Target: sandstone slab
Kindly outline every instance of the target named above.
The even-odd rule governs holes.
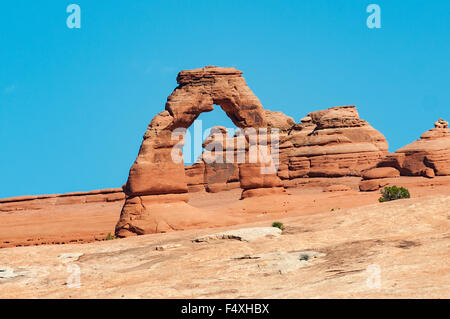
[[[389,183],[381,179],[373,179],[369,180],[362,180],[359,186],[360,191],[374,191],[378,190],[383,187],[387,185]]]
[[[391,178],[400,177],[400,173],[396,168],[390,167],[377,167],[363,172],[362,176],[364,180],[376,179],[385,178]]]
[[[207,242],[219,240],[230,239],[242,241],[251,241],[262,238],[269,237],[276,237],[280,236],[282,232],[279,228],[273,227],[256,227],[254,228],[246,228],[233,230],[214,234],[202,236],[195,239],[194,238],[194,242]]]
[[[336,185],[331,185],[325,188],[324,187],[324,192],[343,192],[350,191],[351,189],[351,187],[347,185],[334,184]]]

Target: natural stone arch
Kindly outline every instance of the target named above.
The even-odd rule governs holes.
[[[129,177],[124,189],[127,197],[116,230],[116,235],[121,237],[180,229],[184,229],[191,225],[199,225],[208,219],[201,212],[186,204],[188,200],[183,161],[177,163],[173,161],[174,151],[181,158],[181,147],[176,147],[180,141],[172,139],[172,132],[179,128],[188,128],[201,113],[212,111],[215,105],[219,105],[238,128],[267,128],[265,112],[260,102],[247,85],[240,71],[233,68],[206,67],[200,69],[181,71],[177,78],[178,86],[167,99],[165,110],[154,117],[148,127],[137,158],[130,170]],[[241,187],[252,196],[259,194],[257,189],[266,188],[261,194],[269,193],[267,188],[281,190],[281,181],[275,174],[261,174],[260,169],[264,164],[240,164]],[[176,203],[177,214],[166,211],[162,204]]]

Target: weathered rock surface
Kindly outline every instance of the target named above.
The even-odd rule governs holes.
[[[294,252],[279,252],[251,255],[247,255],[235,257],[236,260],[246,261],[246,260],[250,261],[248,266],[249,270],[253,268],[255,272],[262,271],[268,275],[284,275],[302,268],[311,266],[325,261],[319,257],[325,257],[325,254],[312,251],[304,251],[300,252],[296,251]]]
[[[400,176],[400,172],[395,168],[391,167],[376,167],[378,168],[374,168],[364,171],[362,174],[363,179],[366,180],[376,179],[387,178],[393,178],[398,177]]]
[[[183,168],[185,168],[186,180],[189,192],[194,192],[205,191],[205,165],[202,160],[197,162],[191,165],[187,165]]]
[[[296,215],[284,218],[278,216],[268,220],[255,222],[244,227],[265,227],[276,221],[282,221],[287,226],[282,235],[274,238],[261,238],[255,241],[221,240],[209,243],[193,243],[191,239],[215,232],[227,232],[229,228],[212,231],[208,229],[191,230],[78,245],[73,244],[1,249],[0,261],[0,298],[193,298],[274,298],[450,298],[450,283],[448,263],[449,251],[448,212],[450,197],[426,194],[427,188],[423,187],[425,198],[414,198],[378,204],[379,193],[362,193],[342,194],[337,200],[334,193],[329,206],[350,196],[358,196],[346,202],[366,206],[340,209],[338,213],[330,213],[330,206],[311,214],[302,214],[305,207],[300,204]],[[70,265],[78,266],[81,271],[81,287],[72,290],[66,285],[70,278],[66,268]],[[377,288],[367,284],[374,274],[373,264],[379,266],[381,277]],[[422,183],[434,183],[449,178],[439,176],[432,181],[419,177],[400,177],[406,181],[416,180]],[[57,257],[65,254],[84,254],[75,261],[64,263]],[[156,247],[177,244],[182,246],[162,251]],[[322,196],[331,195],[320,191],[316,195],[317,202],[323,204]],[[208,196],[229,195],[230,191],[220,194],[204,194]],[[297,199],[304,201],[307,196],[303,195]]]
[[[378,167],[367,170],[362,173],[362,180],[359,186],[361,191],[374,191],[379,189],[385,186],[389,183],[382,179],[398,178],[400,177],[400,173],[396,168],[392,167]]]
[[[193,242],[207,242],[224,239],[232,239],[242,241],[252,241],[260,238],[267,237],[276,237],[280,236],[282,232],[281,229],[274,227],[257,227],[255,228],[249,228],[237,229],[215,234],[207,235],[196,238]]]
[[[347,185],[334,184],[336,185],[331,185],[325,188],[324,187],[324,192],[343,192],[350,191],[351,189],[351,187]]]
[[[280,186],[280,187],[259,188],[255,189],[247,189],[242,192],[241,199],[249,198],[254,197],[268,196],[275,195],[288,195],[290,194],[285,188]]]
[[[402,158],[401,162],[395,164],[401,167],[400,168],[402,175],[409,175],[433,177],[433,175],[429,169],[433,169],[434,175],[441,176],[450,175],[450,130],[446,121],[440,119],[435,123],[435,127],[421,135],[420,139],[405,146],[396,151]]]
[[[283,178],[316,177],[360,176],[362,171],[375,167],[381,159],[387,155],[388,145],[383,135],[372,127],[365,121],[360,118],[355,106],[340,106],[310,113],[307,117],[303,118],[301,123],[293,127],[289,135],[280,141],[280,153],[281,164],[288,164],[283,166],[279,175]]]
[[[389,184],[389,182],[383,179],[368,179],[370,180],[365,180],[361,181],[360,186],[359,184],[360,191],[374,191],[378,190],[383,187]]]
[[[280,183],[278,179],[273,179],[273,183],[268,182],[264,176],[254,176],[252,170],[257,170],[257,167],[248,168],[243,165],[239,176],[234,176],[233,182],[240,182],[240,186],[244,189],[242,198],[250,197],[254,194],[272,194],[279,191],[277,187],[290,185],[289,180],[305,178],[332,178],[348,176],[361,176],[365,179],[374,179],[387,178],[399,176],[399,170],[403,164],[404,160],[399,154],[389,154],[387,150],[387,143],[383,135],[374,129],[365,121],[360,119],[355,106],[343,106],[310,113],[297,124],[289,117],[280,112],[276,112],[265,110],[267,126],[270,130],[277,128],[278,132],[279,161],[277,175],[284,182]],[[236,142],[229,138],[222,138],[220,144],[221,149],[233,149]],[[223,177],[219,184],[206,188],[210,191],[219,191],[229,189]],[[226,167],[222,164],[223,168],[216,164],[211,164],[210,171],[233,171],[232,166]],[[212,184],[204,180],[198,182],[195,190],[202,189],[202,185]],[[272,189],[249,191],[245,190],[249,187],[264,187]],[[189,176],[195,167],[187,167],[187,174]],[[209,137],[204,144],[214,142],[213,138]],[[226,128],[217,129],[225,135]],[[245,144],[245,150],[247,153],[249,145]],[[432,174],[428,170],[427,177]],[[234,147],[235,155],[238,150]],[[376,168],[377,165],[385,168]]]
[[[191,225],[192,228],[212,227],[216,225],[235,225],[265,220],[269,223],[264,226],[270,225],[269,221],[273,221],[305,214],[313,214],[319,212],[329,212],[333,209],[355,206],[378,202],[379,192],[360,193],[356,192],[322,192],[325,187],[335,184],[347,185],[356,191],[360,182],[360,177],[343,177],[339,178],[308,178],[291,180],[292,184],[289,188],[290,196],[273,194],[274,189],[255,189],[248,192],[261,191],[270,192],[261,197],[249,197],[241,201],[241,189],[233,189],[229,191],[216,193],[199,192],[189,193],[189,205],[201,210],[207,214],[208,220],[207,224]],[[50,245],[104,241],[113,233],[123,205],[123,199],[119,201],[91,202],[41,206],[39,210],[29,207],[26,201],[15,203],[24,207],[0,213],[0,248],[21,246]],[[398,185],[409,189],[412,197],[420,197],[441,194],[450,195],[450,176],[437,176],[432,180],[419,176],[403,176],[399,178],[385,178],[380,180],[388,186]],[[185,218],[178,213],[172,217]],[[168,217],[162,216],[161,222]],[[174,209],[169,207],[166,212]],[[215,232],[207,229],[208,233]],[[171,235],[167,232],[164,236]]]
[[[64,205],[83,204],[109,202],[120,202],[125,200],[125,195],[121,188],[110,189],[96,190],[88,192],[75,192],[63,194],[42,195],[26,196],[15,197],[0,199],[0,212],[20,211],[27,210],[40,210],[49,209],[53,207]]]
[[[275,128],[279,129],[280,133],[288,133],[296,123],[292,117],[290,117],[279,111],[275,111],[265,110],[265,113],[267,121],[267,127],[271,129],[271,128]]]
[[[204,183],[207,191],[212,193],[231,189],[230,188],[229,183],[239,182],[239,168],[236,159],[237,145],[234,137],[229,139],[227,129],[223,127],[212,127],[210,135],[203,144],[205,150],[202,155],[202,159],[205,167],[204,176]],[[245,153],[245,141],[243,147],[241,150]]]

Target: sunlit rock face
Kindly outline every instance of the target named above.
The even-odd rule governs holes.
[[[219,105],[238,128],[267,128],[266,115],[260,102],[247,85],[241,71],[231,68],[209,66],[201,69],[182,71],[177,76],[178,86],[168,98],[164,110],[151,121],[146,132],[137,158],[130,170],[128,180],[123,190],[127,196],[119,221],[116,226],[116,235],[121,237],[189,228],[189,226],[201,224],[206,218],[197,210],[187,204],[188,186],[181,151],[184,136],[180,134],[178,139],[173,139],[173,133],[181,129],[188,128],[201,113],[212,111],[215,104]],[[281,183],[275,171],[271,174],[261,174],[260,163],[244,163],[246,172],[238,175],[237,166],[225,164],[200,164],[193,168],[188,168],[190,181],[198,179],[203,169],[204,180],[202,184],[211,191],[218,191],[224,188],[223,178],[240,179],[242,185],[247,185],[243,192],[260,188],[268,188]],[[183,213],[181,220],[174,219],[173,209]],[[239,170],[243,169],[239,163]]]
[[[428,177],[450,175],[450,130],[448,127],[448,122],[440,119],[434,124],[434,128],[422,134],[419,139],[403,147],[396,151],[396,164],[400,169],[403,175],[422,175]]]

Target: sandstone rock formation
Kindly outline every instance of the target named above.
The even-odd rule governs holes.
[[[204,179],[205,187],[208,192],[217,192],[230,189],[235,187],[239,187],[239,169],[236,157],[236,140],[233,138],[229,138],[227,129],[223,127],[213,127],[211,130],[210,136],[204,141],[203,146],[205,150],[202,155],[202,159],[205,168],[204,175]],[[245,153],[245,139],[241,151]]]
[[[207,218],[203,213],[188,205],[187,192],[205,191],[214,193],[239,187],[243,189],[241,198],[287,193],[285,189],[293,182],[307,178],[352,177],[363,177],[359,187],[361,191],[375,190],[385,185],[384,179],[406,175],[420,175],[432,178],[436,175],[450,175],[450,133],[447,122],[440,119],[435,124],[435,128],[423,134],[420,140],[402,148],[393,154],[389,154],[387,141],[382,134],[360,118],[355,106],[340,106],[309,113],[298,123],[281,112],[265,110],[246,84],[241,72],[233,68],[205,67],[205,68],[180,72],[177,79],[179,85],[167,99],[165,110],[155,116],[148,127],[137,158],[130,170],[129,177],[124,189],[127,198],[116,228],[116,235],[120,237],[187,228],[204,223]],[[228,136],[227,128],[215,127],[203,144],[205,151],[195,164],[184,167],[181,153],[185,131],[201,113],[213,110],[213,104],[219,105],[226,113],[237,127],[242,129],[253,128],[251,132],[238,130],[233,137]],[[179,221],[172,218],[180,211],[184,212]],[[253,154],[257,154],[256,160],[251,160]],[[329,189],[335,192],[339,187]]]
[[[351,176],[360,176],[362,171],[376,166],[380,160],[386,156],[388,145],[383,135],[369,125],[369,123],[359,118],[359,115],[355,106],[340,106],[310,113],[297,124],[293,126],[288,136],[280,140],[280,169],[279,176],[283,179],[291,179],[301,177],[328,177]]]
[[[253,241],[262,238],[267,237],[271,238],[281,236],[282,230],[278,228],[274,227],[254,227],[252,228],[245,228],[232,230],[224,232],[206,235],[199,237],[194,239],[194,242],[209,242],[219,240],[227,239],[243,241]]]
[[[378,190],[383,187],[389,184],[389,183],[387,180],[383,179],[372,179],[368,180],[362,180],[360,183],[359,187],[360,191],[374,191]]]
[[[382,179],[391,178],[396,178],[400,177],[400,172],[396,168],[390,167],[378,167],[367,170],[362,173],[362,180],[359,186],[361,191],[374,191],[380,189],[389,183]]]
[[[105,189],[86,192],[75,192],[63,194],[42,195],[24,196],[0,199],[0,212],[7,212],[29,210],[45,210],[57,206],[95,203],[108,202],[117,202],[125,200],[125,195],[121,188],[115,188],[113,189]]]
[[[155,116],[145,134],[137,159],[131,167],[128,180],[124,188],[127,198],[116,228],[116,235],[120,237],[186,228],[206,221],[206,217],[186,203],[188,190],[182,158],[181,149],[183,145],[184,132],[202,112],[213,111],[213,104],[220,105],[236,126],[240,128],[267,128],[267,121],[262,105],[246,84],[241,72],[233,68],[206,67],[204,68],[180,72],[177,78],[178,86],[168,98],[164,111]],[[281,184],[275,172],[268,174],[261,174],[264,163],[241,164],[239,168],[241,187],[244,188],[243,194],[254,189],[276,187]],[[184,213],[179,222],[171,217],[173,208]],[[250,136],[245,136],[249,142],[249,151],[253,147]],[[205,173],[208,178],[207,167],[205,165]],[[243,173],[242,165],[246,165]],[[173,139],[175,133],[178,138]]]
[[[295,122],[293,118],[288,116],[283,113],[279,111],[275,111],[265,110],[265,113],[267,121],[267,126],[269,129],[274,128],[280,129],[280,133],[289,133],[289,132],[295,124]]]
[[[384,178],[393,178],[398,177],[400,176],[400,172],[396,169],[392,167],[378,167],[376,168],[370,169],[363,172],[362,177],[365,180],[377,179]]]
[[[435,123],[435,127],[421,135],[420,139],[399,149],[390,157],[380,164],[384,166],[392,166],[397,168],[401,171],[402,175],[410,175],[431,177],[438,176],[450,175],[450,130],[446,121],[440,119]]]
[[[347,185],[333,184],[335,185],[332,185],[328,186],[323,189],[324,192],[342,192],[351,191],[351,187],[350,187]]]
[[[413,198],[376,204],[379,194],[307,192],[289,197],[292,202],[288,214],[282,212],[272,215],[274,209],[280,205],[273,204],[264,220],[246,219],[249,224],[217,229],[188,230],[176,233],[137,237],[119,241],[113,240],[100,243],[55,245],[1,249],[0,266],[0,298],[193,298],[297,298],[450,298],[448,209],[450,205],[449,186],[450,177],[437,177],[448,182],[446,186],[436,184],[432,194],[417,184],[412,192]],[[214,242],[192,243],[194,239],[204,235],[234,231],[234,235],[243,228],[269,226],[275,221],[283,222],[287,227],[281,236],[245,241],[233,240]],[[367,265],[381,265],[381,287],[372,290],[366,285],[369,274]],[[69,273],[65,269],[76,264],[82,271],[80,289],[70,289],[67,285]],[[421,177],[400,177],[404,180],[424,181]],[[3,218],[0,227],[0,238],[6,229]],[[264,201],[256,209],[266,210]],[[314,198],[319,207],[310,205]],[[417,195],[421,188],[423,197]]]
[[[297,179],[303,177],[331,177],[360,176],[366,171],[377,166],[383,159],[386,160],[390,156],[387,151],[387,143],[383,135],[374,129],[365,121],[360,119],[355,106],[343,106],[310,113],[306,117],[302,118],[300,123],[295,123],[293,119],[280,112],[265,110],[268,131],[268,135],[272,137],[277,128],[279,153],[278,178],[285,180],[284,185],[288,186],[288,180]],[[189,189],[193,191],[204,190],[211,192],[231,189],[230,184],[237,188],[239,181],[241,187],[245,189],[246,182],[242,183],[240,176],[252,175],[251,170],[247,172],[247,168],[241,171],[239,176],[232,175],[236,171],[231,164],[219,164],[213,162],[205,167],[204,159],[199,162],[186,168],[186,174],[189,178],[188,183]],[[204,145],[217,143],[221,144],[220,150],[234,150],[235,154],[239,153],[236,140],[236,136],[232,138],[226,137],[226,128],[213,128],[220,132],[216,136],[223,136],[218,143],[212,136],[208,137]],[[283,193],[285,189],[280,189],[281,184],[278,180],[274,180],[274,184],[270,186],[260,181],[266,187],[262,189],[244,192],[243,197],[253,194],[261,194]],[[381,178],[397,176],[393,167],[386,169],[378,169],[379,172],[389,170],[392,176],[385,176]],[[206,176],[213,177],[218,183],[212,183],[206,180]],[[249,146],[245,143],[245,153]],[[232,176],[232,180],[227,180],[227,176]],[[199,174],[204,174],[203,180]],[[221,158],[225,158],[220,152]],[[205,153],[201,157],[205,159]]]
[[[206,191],[213,193],[240,187],[239,176],[239,168],[237,160],[237,153],[241,152],[245,153],[246,149],[246,139],[244,138],[242,147],[239,148],[235,138],[228,137],[227,129],[223,127],[213,127],[210,134],[203,143],[205,150],[197,162],[192,165],[185,166],[187,181],[189,192]]]

